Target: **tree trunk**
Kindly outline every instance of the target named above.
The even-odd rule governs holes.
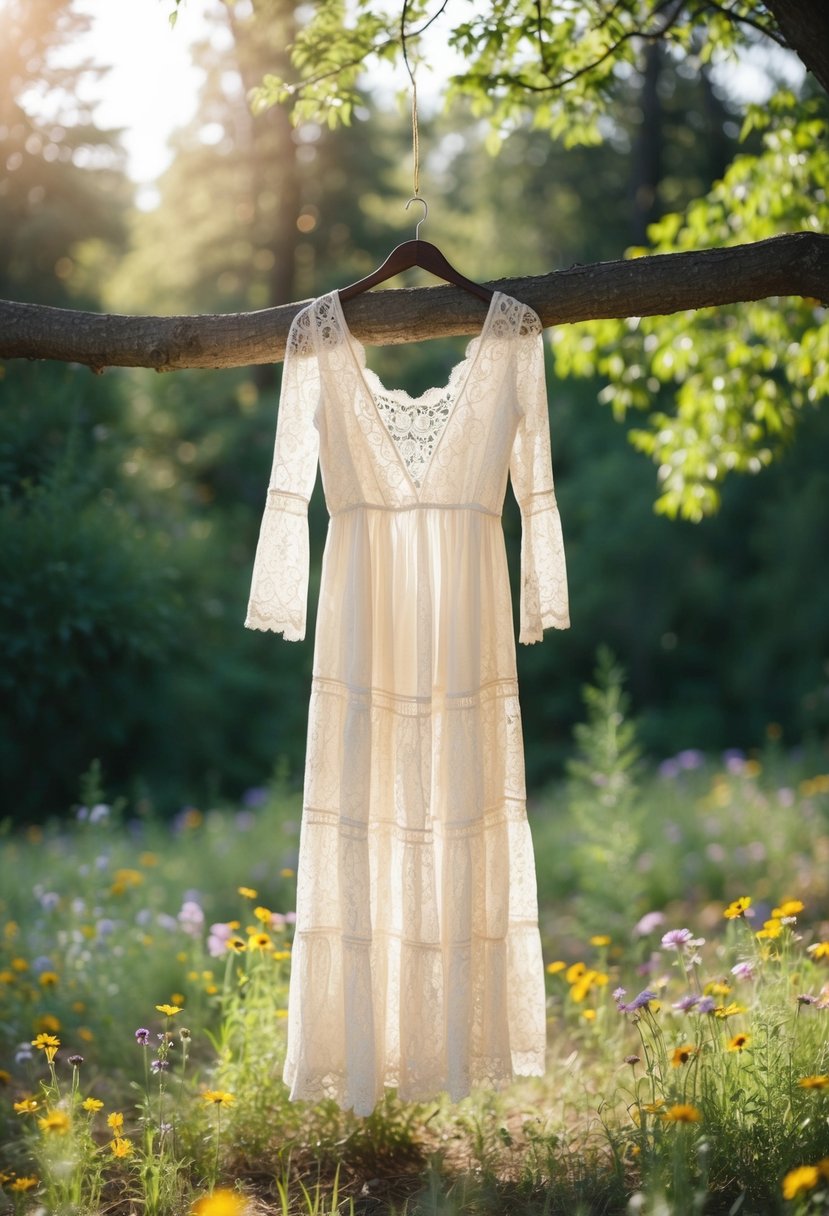
[[[825,0],[766,0],[766,6],[773,15],[781,32],[789,45],[813,74],[825,91],[829,93],[829,3]]]
[[[545,326],[593,319],[665,314],[775,296],[802,296],[829,303],[829,235],[797,232],[746,245],[653,256],[582,266],[535,277],[501,280],[491,285],[532,306]],[[250,313],[162,317],[137,317],[95,314],[0,300],[0,358],[54,359],[84,364],[98,372],[109,366],[136,366],[168,371],[193,367],[218,368],[277,361],[283,357],[289,326],[302,305],[295,303]],[[351,333],[366,344],[388,345],[442,336],[464,335],[479,331],[486,312],[485,304],[460,288],[443,286],[364,293],[345,306]]]

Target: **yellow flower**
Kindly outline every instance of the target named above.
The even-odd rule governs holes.
[[[11,940],[17,936],[19,932],[19,924],[13,920],[7,921],[4,926],[4,935],[7,940]]]
[[[795,1199],[802,1193],[813,1189],[817,1186],[820,1176],[820,1172],[816,1166],[800,1166],[788,1172],[783,1179],[782,1186],[783,1197],[788,1200]]]
[[[61,1024],[59,1019],[54,1015],[49,1013],[45,1013],[38,1018],[36,1023],[38,1032],[44,1032],[50,1034],[56,1034],[61,1028]]]
[[[39,1109],[39,1102],[34,1098],[26,1098],[14,1103],[13,1108],[16,1113],[21,1114],[32,1113]]]
[[[695,1046],[686,1044],[675,1048],[672,1057],[672,1066],[679,1067],[687,1063],[691,1058],[697,1054],[699,1049]]]
[[[205,1090],[202,1095],[205,1102],[219,1106],[229,1106],[236,1100],[233,1094],[225,1091],[215,1090]]]
[[[13,983],[15,979],[14,973],[8,969],[0,970],[0,983],[8,985]]]
[[[281,877],[286,878],[290,878],[295,876],[295,870],[289,867],[284,867],[279,872]]]
[[[259,933],[249,935],[247,946],[250,949],[266,950],[272,948],[272,941],[269,935],[265,933]]]
[[[124,1158],[130,1156],[133,1150],[133,1146],[131,1141],[117,1135],[114,1139],[109,1142],[109,1147],[113,1156],[117,1158]]]
[[[802,901],[795,899],[788,899],[783,901],[779,907],[775,907],[772,911],[772,917],[777,918],[796,916],[803,911],[805,906]]]
[[[820,1089],[829,1087],[829,1075],[823,1074],[818,1075],[811,1075],[801,1078],[797,1083],[799,1087],[806,1089]]]
[[[659,1113],[664,1108],[665,1104],[664,1100],[658,1099],[653,1102],[642,1104],[642,1110],[648,1113]]]
[[[591,945],[597,947],[605,947],[611,944],[611,940],[610,936],[603,934],[593,936],[589,939]]]
[[[275,951],[272,958],[277,962],[286,961],[291,958],[291,954],[290,950],[284,950],[280,951]]]
[[[10,965],[13,971],[20,973],[27,971],[29,969],[29,965],[27,961],[20,957],[16,957],[11,960]]]
[[[115,895],[121,895],[126,891],[139,885],[144,881],[144,876],[140,871],[130,868],[122,868],[115,871],[113,878],[113,882],[111,888],[111,893]]]
[[[107,1126],[117,1135],[123,1130],[124,1116],[122,1112],[112,1112],[107,1117]]]
[[[677,1123],[690,1123],[699,1122],[702,1117],[700,1111],[693,1105],[679,1103],[681,1104],[674,1104],[665,1111],[662,1116],[667,1121]]]
[[[724,996],[729,994],[732,990],[730,985],[724,981],[711,981],[704,986],[704,993],[707,995],[713,995]]]
[[[38,1126],[46,1133],[66,1134],[70,1130],[71,1122],[69,1117],[64,1111],[58,1110],[48,1112],[45,1116],[38,1118]]]
[[[39,1181],[36,1176],[20,1176],[10,1183],[9,1188],[12,1192],[23,1193],[37,1186]]]
[[[551,962],[547,965],[546,970],[548,974],[556,974],[566,969],[567,964],[561,960]]]
[[[82,1103],[82,1109],[88,1112],[93,1113],[98,1111],[103,1108],[104,1103],[100,1100],[92,1097],[87,1097]]]
[[[725,1019],[746,1012],[746,1007],[734,1002],[726,1006],[718,1006],[715,1010],[715,1016],[721,1019]]]
[[[241,886],[237,888],[239,894],[248,899],[252,900],[257,898],[258,892],[252,888],[244,886]]]
[[[82,1013],[86,1011],[86,1005],[84,1001],[79,1000],[72,1002],[72,1008],[73,1012],[78,1013]]]
[[[747,1046],[751,1039],[751,1035],[746,1033],[741,1033],[732,1037],[726,1050],[742,1052]]]
[[[195,1202],[190,1209],[190,1216],[244,1216],[248,1209],[246,1202],[242,1196],[228,1189],[217,1189],[210,1195],[205,1195]]]
[[[829,960],[829,941],[822,941],[811,945],[807,949],[809,954],[816,960],[825,958]]]
[[[586,965],[582,962],[577,962],[568,967],[565,973],[565,979],[570,984],[574,984],[580,980],[587,970]]]
[[[180,1012],[181,1012],[181,1007],[177,1005],[167,1004],[160,1004],[155,1006],[156,1010],[164,1014],[169,1017],[173,1016]]]
[[[254,910],[254,916],[263,924],[269,924],[271,919],[272,914],[271,910],[263,906],[257,906]]]
[[[58,975],[53,971],[44,971],[39,978],[39,982],[42,987],[47,988],[56,986],[59,981]]]
[[[60,1044],[60,1040],[53,1035],[45,1033],[39,1033],[35,1039],[31,1041],[33,1046],[45,1052],[48,1062],[51,1063],[54,1059]]]
[[[156,866],[158,863],[158,857],[154,852],[145,851],[140,854],[138,860],[140,865],[148,868]]]
[[[781,935],[783,927],[781,921],[778,917],[774,917],[764,922],[763,929],[756,931],[755,936],[758,939],[776,939]]]
[[[0,1085],[8,1085],[11,1080],[11,1075],[8,1071],[4,1069],[0,1069]]]
[[[276,1009],[274,1012],[274,1016],[278,1019],[286,1019],[288,1015],[287,1009]]]
[[[172,993],[171,996],[171,1004],[180,1008],[183,1008],[185,1001],[185,996],[180,993]]]
[[[94,1034],[91,1029],[85,1026],[82,1026],[77,1028],[77,1036],[85,1042],[92,1042],[94,1039]]]
[[[728,919],[736,919],[744,916],[746,910],[750,907],[752,902],[751,897],[745,896],[732,901],[724,911],[723,916]]]

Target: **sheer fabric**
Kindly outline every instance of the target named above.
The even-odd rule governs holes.
[[[256,556],[246,625],[297,640],[304,638],[308,574],[307,506],[319,461],[330,520],[323,561],[309,718],[285,1078],[293,1098],[329,1099],[368,1115],[388,1085],[404,1100],[425,1100],[445,1089],[455,1101],[483,1083],[501,1087],[518,1075],[542,1075],[545,1050],[545,1000],[532,844],[527,818],[511,600],[500,517],[509,473],[522,515],[520,642],[537,642],[546,628],[569,626],[564,550],[553,484],[540,320],[530,308],[496,292],[482,330],[445,386],[417,397],[385,388],[365,366],[365,351],[348,330],[336,292],[306,306],[293,322],[286,354],[272,473]]]

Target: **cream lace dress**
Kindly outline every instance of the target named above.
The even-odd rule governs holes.
[[[284,368],[272,474],[255,560],[246,626],[301,640],[305,631],[308,566],[307,506],[319,461],[330,520],[323,561],[310,706],[285,1075],[292,1099],[332,1099],[359,1114],[369,1114],[388,1085],[404,1100],[425,1100],[444,1090],[456,1101],[478,1085],[504,1086],[517,1074],[542,1075],[545,1052],[545,997],[532,844],[527,818],[511,600],[500,516],[509,472],[522,515],[520,642],[537,642],[545,628],[569,625],[562,531],[554,495],[540,321],[531,309],[496,291],[484,325],[446,385],[417,397],[385,388],[365,364],[364,350],[349,332],[336,292],[320,298],[299,312],[291,328]]]

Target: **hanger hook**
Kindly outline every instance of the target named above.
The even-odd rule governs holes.
[[[424,208],[423,215],[416,225],[415,236],[415,240],[419,240],[419,229],[428,216],[428,205],[425,199],[418,195],[413,195],[404,206],[407,211],[411,204],[416,202],[422,204]]]

